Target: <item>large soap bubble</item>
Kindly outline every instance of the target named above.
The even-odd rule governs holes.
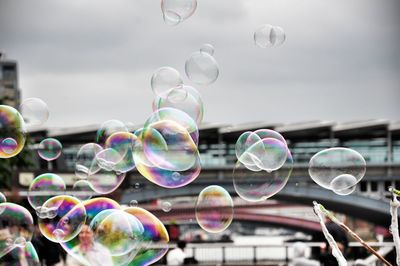
[[[356,184],[364,177],[366,170],[366,163],[361,154],[354,150],[348,148],[338,147],[323,150],[314,155],[310,160],[309,165],[309,175],[317,184],[340,195],[347,195],[354,191]]]
[[[254,36],[254,41],[256,45],[262,48],[265,48],[274,46],[278,46],[282,44],[285,41],[286,37],[284,30],[280,27],[278,26],[274,26],[267,24],[261,26],[255,31]]]
[[[167,25],[171,25],[173,26],[177,25],[182,22],[188,18],[195,12],[197,5],[197,0],[162,0],[161,3],[161,8],[163,15],[164,20]]]
[[[105,210],[101,212],[91,221],[90,226],[94,234],[94,241],[99,243],[106,247],[110,252],[112,256],[120,256],[128,253],[134,250],[137,250],[141,243],[144,230],[143,226],[139,220],[134,216],[119,210]]]
[[[75,197],[64,195],[56,196],[49,199],[43,204],[42,208],[48,210],[49,210],[47,217],[43,215],[38,222],[40,231],[48,240],[55,242],[65,242],[69,241],[78,235],[86,220],[86,211],[81,201]]]
[[[210,55],[211,49],[207,49],[203,46],[200,51],[195,52],[191,54],[191,56],[187,60],[185,64],[185,71],[188,78],[193,82],[197,84],[204,85],[208,85],[216,81],[219,75],[219,67],[217,62],[211,53]]]
[[[24,147],[26,138],[25,135],[25,128],[24,121],[22,117],[18,111],[12,107],[4,105],[0,105],[0,158],[9,158],[14,156],[20,153]]]
[[[21,113],[25,122],[27,126],[38,126],[42,125],[47,121],[49,116],[49,112],[47,104],[42,100],[38,98],[27,98],[21,103],[20,107]]]
[[[198,198],[196,202],[196,219],[201,228],[209,232],[214,233],[218,233],[224,231],[231,223],[233,219],[233,201],[230,195],[225,189],[221,187],[216,185],[212,185],[207,187],[200,192]]]
[[[0,204],[0,230],[1,234],[0,243],[0,259],[15,248],[18,247],[24,248],[27,242],[31,241],[33,233],[33,218],[29,211],[23,207],[19,205],[12,203],[6,202]]]
[[[268,171],[255,167],[255,169],[248,165],[244,164],[239,159],[236,164],[233,173],[233,182],[235,190],[241,198],[247,201],[254,202],[266,200],[281,191],[287,183],[292,172],[293,168],[293,159],[289,150],[287,150],[287,155],[285,163],[279,169],[272,171]]]
[[[142,223],[144,230],[142,240],[141,249],[140,250],[128,265],[143,266],[152,264],[160,259],[165,255],[168,250],[169,236],[167,231],[165,227],[162,223],[158,218],[148,211],[142,208],[138,207],[130,207],[123,210],[132,215],[138,219]]]

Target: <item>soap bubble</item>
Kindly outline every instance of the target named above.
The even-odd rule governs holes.
[[[285,41],[286,37],[284,30],[280,27],[278,26],[274,26],[267,24],[261,26],[255,31],[254,36],[254,40],[256,45],[262,48],[272,47],[273,46],[278,46],[282,44]]]
[[[204,85],[208,85],[216,81],[218,77],[219,73],[219,67],[217,62],[213,56],[207,52],[198,51],[191,54],[191,55],[185,64],[185,71],[188,78],[193,82],[197,84]]]
[[[49,116],[49,112],[47,104],[42,100],[38,98],[27,98],[21,103],[20,108],[22,116],[27,126],[38,126],[42,125],[47,121]]]
[[[19,112],[15,109],[9,106],[4,105],[0,105],[0,158],[9,158],[14,156],[20,153],[24,147],[26,138],[25,135],[25,127],[23,119]]]
[[[44,203],[50,198],[55,196],[64,194],[66,187],[64,180],[59,176],[55,174],[51,173],[47,173],[37,176],[31,183],[28,192],[28,200],[32,208],[36,210],[38,214],[42,212],[41,208]]]
[[[231,223],[233,219],[233,201],[231,197],[227,191],[223,188],[219,186],[213,185],[207,187],[201,191],[196,202],[196,219],[201,228],[209,232],[214,233],[218,233],[224,231]]]
[[[164,212],[168,212],[171,211],[172,207],[172,204],[171,203],[167,201],[163,201],[161,205],[161,207]]]
[[[138,201],[136,200],[131,200],[129,204],[130,207],[137,207],[138,205]]]
[[[65,242],[69,241],[78,235],[82,227],[85,223],[86,219],[86,211],[82,202],[78,199],[74,197],[65,195],[59,195],[61,196],[56,196],[49,199],[43,204],[43,208],[50,210],[55,210],[55,214],[50,217],[40,218],[38,222],[41,234],[51,241],[56,242]]]
[[[281,191],[287,183],[293,169],[293,159],[289,150],[287,150],[287,155],[286,160],[283,166],[276,170],[272,171],[261,170],[255,171],[244,164],[239,159],[236,164],[233,173],[233,182],[235,190],[241,198],[247,201],[254,202],[266,200]]]
[[[43,159],[47,161],[51,161],[57,159],[61,154],[62,149],[62,145],[57,139],[51,138],[46,138],[40,142],[38,149],[38,155]]]
[[[80,148],[77,154],[75,169],[75,175],[81,179],[85,179],[89,176],[96,173],[100,170],[100,166],[98,166],[96,159],[96,155],[101,151],[104,149],[99,145],[95,143],[87,143]]]
[[[137,136],[129,132],[118,132],[111,135],[107,140],[105,144],[105,148],[114,150],[118,153],[120,160],[114,165],[113,169],[118,172],[127,172],[133,170],[135,167],[133,156],[133,145],[137,140]]]
[[[171,25],[173,26],[177,25],[182,22],[188,18],[195,12],[197,5],[197,0],[162,0],[161,3],[161,8],[163,15],[164,20],[167,25]]]
[[[116,165],[121,162],[122,158],[120,154],[115,150],[111,148],[108,148],[103,150],[96,154],[96,161],[98,165],[101,168],[107,171],[110,171],[115,170]]]
[[[151,81],[151,86],[154,94],[158,96],[164,95],[166,91],[170,90],[171,88],[175,88],[180,86],[184,84],[181,77],[178,71],[175,69],[171,67],[162,67],[158,69],[157,69],[152,76]]]
[[[323,150],[314,155],[310,160],[309,167],[309,175],[317,184],[327,189],[333,190],[336,194],[344,195],[352,192],[353,188],[364,176],[366,171],[366,163],[363,157],[357,151],[346,148],[337,147]]]
[[[166,94],[158,97],[154,100],[153,105],[153,111],[155,112],[158,110],[166,108],[172,108],[178,110],[187,114],[198,125],[202,122],[204,113],[204,105],[200,93],[194,88],[190,86],[183,85],[182,87],[174,88],[166,92]],[[176,94],[180,95],[184,94],[185,97],[181,97],[171,96],[171,94],[176,95]],[[188,127],[188,131],[191,132],[191,131]],[[178,91],[178,93],[175,92]]]
[[[109,120],[105,122],[104,122],[98,130],[96,134],[96,142],[102,146],[103,146],[107,139],[113,134],[119,132],[129,132],[129,131],[125,124],[122,122],[118,120]]]
[[[129,265],[143,266],[152,264],[159,260],[166,254],[168,250],[168,246],[169,238],[168,233],[164,225],[158,218],[148,211],[142,208],[136,207],[130,207],[123,210],[137,218],[141,223],[143,225],[144,231],[142,238],[142,246],[146,248],[140,249]]]
[[[0,232],[2,232],[2,238],[0,241],[0,259],[5,255],[12,251],[14,248],[19,247],[23,248],[27,242],[31,241],[33,232],[33,218],[29,211],[23,207],[13,203],[5,202],[0,204]]]
[[[101,212],[91,221],[90,226],[94,234],[94,241],[101,244],[109,250],[112,256],[118,256],[126,254],[134,250],[139,251],[138,248],[142,240],[142,235],[144,232],[143,224],[134,216],[119,210],[106,210]]]
[[[13,138],[5,138],[1,143],[0,149],[5,153],[8,154],[13,154],[16,150],[18,146],[17,140],[16,142]]]
[[[7,266],[26,266],[24,265],[33,266],[41,266],[41,264],[37,253],[32,243],[30,242],[26,242],[25,244],[17,245],[13,245],[13,247],[2,259],[0,253],[0,265]]]

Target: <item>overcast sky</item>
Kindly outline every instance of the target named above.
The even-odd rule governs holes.
[[[400,121],[400,0],[199,0],[196,12],[187,20],[175,27],[166,25],[163,20],[159,0],[39,0],[33,1],[11,0],[0,0],[0,49],[7,53],[8,58],[17,60],[19,64],[19,79],[23,98],[38,97],[47,102],[51,113],[47,126],[75,126],[99,123],[112,118],[140,125],[151,113],[152,93],[150,85],[151,74],[160,66],[170,66],[180,70],[186,84],[193,85],[185,76],[184,69],[185,60],[204,43],[211,43],[215,48],[214,55],[220,66],[220,76],[216,82],[208,86],[195,86],[203,96],[206,122],[229,123],[241,123],[259,121],[286,123],[319,119],[323,120],[346,121],[358,119],[383,118]],[[253,32],[262,24],[280,25],[286,32],[286,42],[280,47],[262,49],[254,45]]]

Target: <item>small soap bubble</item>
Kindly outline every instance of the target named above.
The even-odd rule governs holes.
[[[168,212],[171,211],[172,207],[172,204],[170,202],[166,201],[164,201],[163,203],[162,201],[161,207],[164,212]]]
[[[175,69],[171,67],[167,66],[159,68],[155,71],[151,78],[151,86],[154,94],[158,96],[165,94],[165,92],[170,90],[170,89],[179,87],[183,85],[183,81],[179,72]]]
[[[173,26],[177,25],[185,20],[191,16],[195,12],[197,5],[197,0],[162,0],[161,3],[161,8],[163,15],[164,20],[167,25]]]
[[[284,30],[280,27],[278,26],[274,26],[267,24],[261,26],[255,31],[254,36],[254,40],[256,45],[262,48],[272,47],[273,46],[278,46],[282,44],[285,41],[286,37]]]
[[[39,145],[38,152],[39,156],[43,159],[47,161],[51,161],[57,159],[61,154],[62,148],[62,144],[56,139],[52,138],[49,138],[42,140]]]
[[[188,78],[193,82],[197,84],[204,85],[208,85],[216,81],[219,75],[219,67],[217,62],[214,57],[210,54],[205,52],[198,51],[191,54],[191,56],[186,60],[185,67],[185,71]]]
[[[138,205],[138,201],[136,200],[131,200],[129,204],[130,207],[137,207]]]
[[[5,138],[1,143],[1,147],[0,147],[3,152],[7,154],[11,154],[15,152],[18,146],[18,143],[12,138]]]
[[[38,126],[42,125],[47,121],[49,116],[49,112],[47,104],[42,100],[38,98],[28,98],[23,101],[20,106],[21,114],[24,119],[27,126]]]

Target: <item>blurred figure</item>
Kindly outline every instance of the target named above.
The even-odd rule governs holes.
[[[63,250],[60,244],[51,241],[42,235],[38,227],[35,227],[35,229],[33,237],[31,241],[36,250],[42,265],[47,266],[53,266],[57,264],[61,261],[63,253]]]
[[[93,237],[93,232],[88,225],[83,225],[83,226],[79,234],[79,238],[80,244],[73,249],[74,253],[88,261],[91,266],[112,266],[113,264],[111,255],[108,249],[99,243],[95,243]],[[71,255],[68,254],[67,256],[66,265],[69,266],[85,266]]]
[[[314,260],[308,259],[306,255],[307,245],[301,242],[296,242],[293,246],[293,259],[291,265],[292,266],[320,266],[320,264],[319,262]]]
[[[186,256],[184,250],[186,246],[186,241],[181,240],[177,242],[177,247],[174,249],[168,252],[167,257],[167,265],[184,265],[184,263]]]

